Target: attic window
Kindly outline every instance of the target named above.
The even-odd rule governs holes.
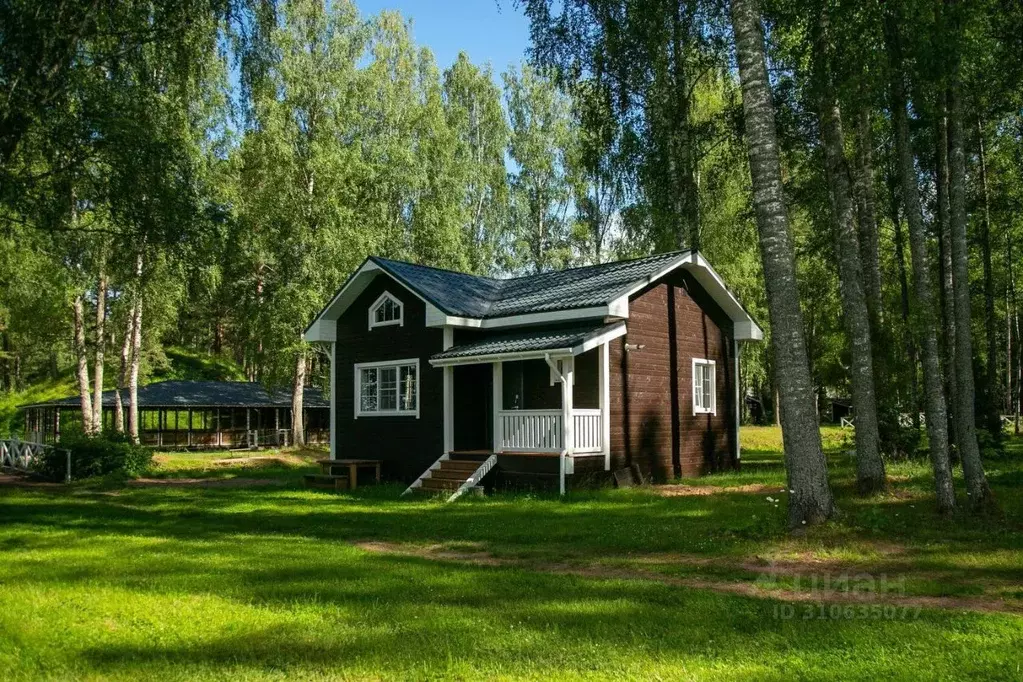
[[[369,328],[394,325],[403,326],[403,308],[402,303],[388,293],[384,292],[374,303],[370,308],[369,315]]]

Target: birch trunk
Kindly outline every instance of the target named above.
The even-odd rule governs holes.
[[[136,259],[136,288],[134,294],[134,302],[132,312],[132,335],[128,383],[129,399],[128,430],[132,442],[139,444],[139,426],[138,387],[142,340],[143,294],[142,279],[143,257],[140,252]]]
[[[861,199],[861,212],[858,231],[864,290],[871,315],[872,331],[878,336],[883,318],[882,293],[878,236],[876,199],[874,190],[873,141],[869,108],[861,107],[856,118],[857,164],[856,162],[858,192]]]
[[[987,505],[991,500],[990,491],[982,465],[976,432],[975,417],[975,389],[972,363],[973,353],[971,333],[971,305],[968,274],[968,252],[966,204],[966,166],[964,153],[961,103],[957,85],[953,85],[949,93],[948,132],[950,220],[953,277],[955,332],[955,357],[957,388],[957,398],[954,410],[956,426],[957,447],[962,463],[970,506],[976,509]]]
[[[760,246],[766,283],[772,340],[781,404],[781,417],[789,495],[788,521],[791,528],[823,522],[833,515],[834,507],[814,404],[813,387],[806,348],[796,277],[794,250],[784,198],[773,102],[767,70],[760,10],[756,0],[732,0],[731,11],[743,98],[744,121]]]
[[[1013,242],[1011,233],[1007,233],[1008,281],[1010,302],[1009,309],[1012,328],[1012,337],[1015,341],[1016,356],[1014,373],[1012,353],[1009,353],[1009,363],[1010,385],[1014,384],[1014,392],[1010,387],[1010,409],[1014,416],[1014,432],[1016,436],[1020,436],[1021,420],[1021,409],[1023,409],[1023,341],[1020,331],[1019,313],[1015,277],[1015,270],[1013,266]]]
[[[88,435],[93,434],[93,413],[90,392],[84,313],[84,304],[82,295],[76,295],[72,303],[73,321],[73,344],[77,365],[76,374],[79,392],[83,432]]]
[[[939,267],[941,291],[940,306],[942,313],[942,321],[946,404],[950,413],[949,430],[950,443],[958,443],[954,414],[955,407],[958,403],[958,394],[955,343],[955,301],[952,260],[950,213],[948,186],[949,172],[948,163],[947,116],[946,94],[943,90],[939,96],[936,130],[936,188],[939,229]]]
[[[909,394],[909,405],[912,415],[912,421],[914,429],[920,429],[917,368],[917,356],[910,318],[911,312],[908,279],[904,249],[904,239],[901,219],[899,213],[894,184],[892,190],[892,218],[894,229],[894,237],[895,253],[898,267],[900,290],[901,316],[905,327],[905,349],[910,371]]]
[[[306,359],[304,349],[297,354],[292,392],[292,422],[293,444],[299,446],[305,446],[304,401],[304,391],[306,371]]]
[[[107,279],[101,264],[97,287],[96,334],[96,341],[94,361],[93,408],[93,428],[96,433],[100,433],[103,428],[103,403],[104,359],[106,339],[105,323],[106,318]]]
[[[134,443],[139,444],[138,384],[141,355],[142,327],[142,308],[141,301],[137,301],[133,307],[132,324],[132,337],[129,366],[128,389],[129,396],[128,427],[129,436]]]
[[[828,20],[826,14],[821,14],[815,48],[820,124],[832,213],[832,223],[844,324],[848,340],[851,360],[850,374],[855,421],[855,437],[857,469],[857,491],[864,496],[883,490],[886,486],[885,466],[880,452],[876,394],[874,381],[873,348],[869,309],[866,296],[848,164],[845,156],[841,112],[831,83],[826,44]]]
[[[984,424],[996,441],[1000,441],[1001,431],[1000,414],[997,403],[997,396],[1000,392],[999,387],[997,328],[992,260],[990,208],[990,202],[983,126],[978,122],[979,165],[982,196],[982,213],[980,242],[982,254],[984,303],[984,318],[987,347],[986,378],[982,393],[982,404],[984,408]]]
[[[892,78],[890,85],[898,172],[909,231],[916,305],[914,312],[915,332],[922,350],[926,421],[930,455],[934,472],[937,507],[941,514],[951,513],[956,505],[949,449],[948,420],[940,361],[930,263],[928,258],[926,229],[924,224],[915,164],[911,146],[907,110],[907,101],[900,36],[895,18],[890,15],[886,19],[889,27],[888,46]]]
[[[122,399],[122,391],[126,388],[128,371],[133,337],[134,319],[134,304],[127,314],[127,322],[121,346],[120,361],[117,385],[115,390],[114,413],[114,428],[117,433],[125,433],[124,409]]]

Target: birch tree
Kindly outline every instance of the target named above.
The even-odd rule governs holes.
[[[874,384],[873,345],[869,312],[860,257],[861,253],[850,184],[850,174],[844,150],[845,138],[842,127],[841,113],[834,89],[826,44],[828,28],[827,9],[819,15],[816,31],[814,51],[817,95],[825,169],[831,202],[836,257],[839,267],[839,282],[844,320],[851,358],[851,378],[853,405],[855,412],[855,432],[857,475],[857,488],[860,494],[870,494],[886,488],[885,466],[881,457],[878,431],[877,400]]]
[[[933,467],[938,511],[944,514],[950,513],[955,507],[955,497],[950,460],[947,411],[944,392],[938,342],[932,274],[914,156],[911,146],[907,109],[906,78],[897,10],[889,9],[885,16],[887,48],[890,66],[890,97],[900,186],[909,230],[915,300],[915,332],[922,350],[926,421],[930,455]]]
[[[732,0],[731,13],[742,88],[745,131],[753,186],[753,194],[772,332],[772,344],[781,404],[781,417],[788,486],[790,490],[788,520],[791,528],[820,523],[831,517],[834,507],[818,426],[797,287],[793,246],[784,194],[772,96],[767,67],[761,14],[757,0]]]
[[[956,390],[955,414],[957,447],[963,466],[970,508],[980,509],[990,503],[990,492],[980,455],[975,420],[975,386],[973,370],[973,345],[971,328],[972,308],[969,281],[966,200],[966,164],[964,147],[962,97],[957,63],[954,59],[949,72],[948,143],[951,251],[954,299]]]

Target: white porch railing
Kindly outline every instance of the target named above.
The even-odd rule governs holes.
[[[500,449],[504,451],[549,452],[560,452],[562,448],[563,434],[560,410],[504,410],[499,412],[501,428]]]
[[[500,450],[506,452],[560,452],[563,448],[564,438],[562,422],[562,414],[560,410],[503,410],[498,413],[500,422]],[[602,448],[602,415],[600,409],[573,409],[574,445],[572,453],[587,453],[600,452]]]
[[[593,453],[602,451],[602,414],[600,409],[574,409],[573,414],[574,444],[573,453]]]

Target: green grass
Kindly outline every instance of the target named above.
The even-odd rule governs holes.
[[[9,434],[21,435],[24,427],[24,420],[23,413],[17,409],[19,405],[43,402],[64,398],[75,393],[76,389],[71,373],[67,371],[55,379],[47,379],[32,385],[20,391],[0,392],[0,437],[6,438]]]
[[[153,368],[151,382],[172,380],[213,381],[246,381],[245,373],[239,365],[229,358],[200,353],[180,347],[170,347],[163,349],[168,364]]]
[[[86,483],[68,490],[0,488],[0,675],[1,679],[234,680],[581,678],[652,679],[1020,679],[1023,662],[1023,616],[958,607],[866,613],[784,601],[669,583],[695,579],[742,586],[762,578],[742,562],[793,562],[793,572],[779,575],[773,589],[807,590],[803,577],[841,570],[891,576],[904,594],[996,599],[1023,605],[1023,442],[1012,442],[1007,455],[987,465],[1004,516],[936,518],[926,463],[892,464],[893,493],[866,501],[852,497],[852,468],[839,439],[825,436],[841,517],[796,539],[786,533],[782,492],[734,487],[774,486],[782,481],[778,434],[767,429],[744,434],[746,471],[684,482],[711,487],[716,494],[667,497],[650,488],[577,492],[562,500],[549,496],[504,494],[446,504],[431,498],[399,499],[400,485],[369,486],[344,495],[303,490],[297,479],[317,453],[261,453],[272,459],[223,464],[224,454],[160,454],[151,476],[169,478],[281,478],[284,486],[272,488],[105,487]],[[366,550],[356,544],[364,540],[412,549],[439,546],[452,553],[447,560]],[[463,557],[484,556],[496,565],[469,564]]]

